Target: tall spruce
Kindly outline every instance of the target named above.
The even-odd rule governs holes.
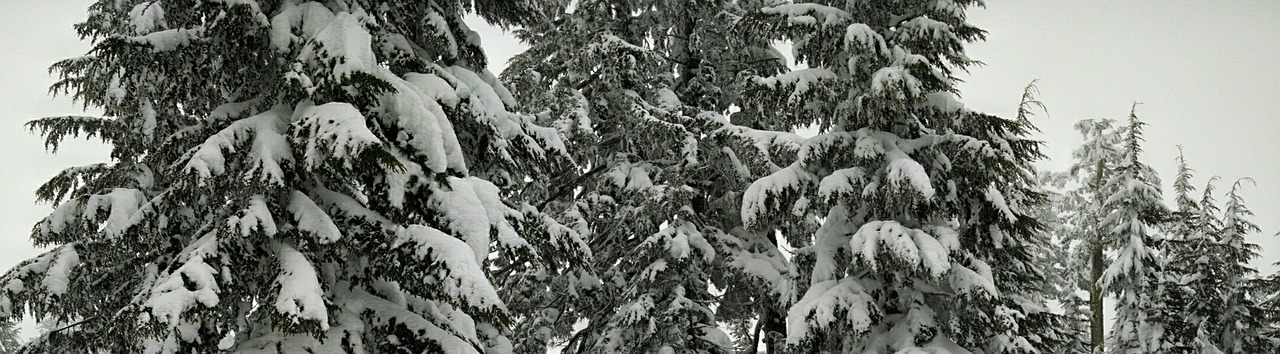
[[[1099,286],[1116,297],[1116,318],[1112,329],[1111,348],[1118,352],[1157,352],[1168,350],[1168,338],[1163,336],[1165,323],[1159,315],[1167,304],[1158,301],[1165,272],[1164,255],[1160,250],[1162,238],[1154,226],[1163,221],[1165,212],[1160,192],[1160,180],[1154,171],[1139,159],[1142,149],[1144,123],[1136,117],[1136,102],[1130,112],[1127,124],[1123,132],[1124,140],[1120,159],[1104,188],[1109,193],[1102,202],[1106,214],[1099,224],[1103,233],[1104,245],[1116,251],[1116,255],[1099,280]]]
[[[1199,201],[1192,197],[1196,190],[1191,183],[1195,171],[1190,167],[1180,146],[1174,185],[1175,207],[1165,228],[1167,237],[1165,250],[1168,254],[1167,275],[1168,282],[1160,299],[1169,311],[1171,317],[1163,331],[1170,342],[1167,350],[1174,352],[1213,352],[1217,347],[1207,328],[1208,321],[1216,307],[1213,301],[1204,301],[1218,297],[1219,289],[1215,283],[1218,277],[1211,268],[1216,262],[1212,256],[1217,235],[1221,227],[1216,215],[1219,210],[1214,201],[1214,182],[1218,180],[1217,176],[1212,177],[1206,185]]]
[[[56,210],[33,228],[32,241],[51,250],[14,268],[1,278],[0,315],[15,320],[30,315],[67,324],[38,338],[26,349],[31,352],[136,352],[159,353],[230,351],[264,353],[331,352],[509,352],[506,326],[511,316],[488,278],[487,259],[495,252],[507,258],[581,250],[531,206],[509,200],[524,182],[567,156],[555,130],[531,124],[534,117],[509,113],[514,99],[488,71],[478,38],[461,21],[468,10],[502,25],[518,24],[530,10],[528,1],[194,1],[100,1],[91,5],[88,19],[75,29],[94,44],[88,55],[53,64],[61,79],[51,88],[105,113],[102,117],[51,117],[30,122],[28,126],[44,135],[50,149],[72,136],[98,137],[112,146],[110,162],[66,169],[37,190],[39,200],[56,204]]]
[[[810,215],[823,215],[821,227],[797,245],[793,260],[800,299],[788,309],[786,342],[798,352],[901,352],[968,349],[989,352],[1036,352],[1046,345],[1041,321],[1028,319],[1045,314],[1038,292],[1044,275],[1031,262],[1030,251],[1042,225],[1030,213],[1046,197],[1037,189],[1030,163],[1040,157],[1039,142],[1025,138],[1033,128],[1025,119],[1004,119],[967,110],[957,99],[954,72],[975,63],[964,54],[962,44],[983,38],[983,31],[965,22],[965,10],[978,2],[903,1],[866,3],[797,3],[763,8],[737,24],[745,35],[792,41],[796,59],[809,67],[773,76],[754,76],[744,90],[741,106],[761,125],[776,130],[815,126],[819,134],[804,141],[795,162],[755,181],[743,196],[742,219],[752,232],[770,232],[801,223]]]
[[[576,166],[564,173],[570,177],[546,203],[548,210],[563,210],[590,245],[593,256],[583,264],[546,277],[548,282],[567,285],[555,297],[542,296],[546,314],[517,320],[516,331],[530,334],[516,345],[521,352],[539,352],[563,342],[568,352],[726,352],[733,349],[727,334],[720,330],[717,316],[724,313],[739,338],[751,335],[746,323],[773,308],[787,288],[783,275],[790,268],[770,234],[744,232],[737,213],[740,191],[778,155],[794,154],[799,139],[793,134],[764,131],[731,124],[725,116],[738,94],[739,71],[777,72],[783,66],[782,56],[769,48],[768,41],[730,38],[730,26],[753,2],[707,1],[581,1],[571,4],[552,2],[537,22],[516,32],[531,48],[514,58],[503,76],[530,110],[558,128],[574,152]],[[713,281],[720,293],[712,293]]]

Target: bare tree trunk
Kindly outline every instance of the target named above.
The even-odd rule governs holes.
[[[1102,298],[1102,290],[1098,282],[1103,272],[1102,267],[1103,257],[1101,241],[1101,234],[1098,234],[1091,251],[1091,280],[1089,290],[1091,315],[1091,349],[1093,353],[1100,353],[1103,351],[1104,331],[1103,325],[1104,317]]]
[[[1090,256],[1091,269],[1089,290],[1091,315],[1091,352],[1098,353],[1103,353],[1104,331],[1104,312],[1101,286],[1099,282],[1103,272],[1103,241],[1104,231],[1100,226],[1095,233]],[[1096,177],[1094,182],[1095,194],[1098,203],[1102,203],[1103,173],[1105,166],[1104,160],[1099,160],[1095,171]]]

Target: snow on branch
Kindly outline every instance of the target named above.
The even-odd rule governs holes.
[[[868,331],[873,323],[881,316],[881,310],[875,300],[855,278],[847,277],[838,280],[829,280],[814,284],[798,302],[790,307],[787,317],[787,344],[798,345],[809,339],[820,331],[834,330],[838,328],[840,335],[853,337]]]
[[[142,301],[141,305],[148,310],[142,317],[143,321],[155,321],[168,324],[171,329],[180,323],[183,314],[197,306],[213,307],[219,304],[219,287],[216,276],[219,270],[205,261],[221,257],[218,250],[218,238],[216,232],[209,232],[185,248],[179,260],[181,266],[158,279]]]
[[[292,321],[295,326],[302,321],[309,321],[319,326],[321,330],[327,330],[329,326],[329,315],[325,305],[324,291],[320,283],[316,270],[307,257],[296,249],[286,244],[276,242],[273,247],[280,267],[276,280],[279,287],[275,303],[276,311]]]
[[[291,110],[283,106],[277,106],[271,110],[246,118],[237,120],[210,137],[188,154],[189,158],[183,169],[186,172],[195,174],[197,182],[203,185],[209,178],[226,173],[229,168],[225,152],[235,152],[253,138],[248,152],[251,161],[244,174],[247,179],[254,179],[274,185],[283,185],[285,180],[283,164],[293,160],[292,151],[288,141],[283,135]]]
[[[398,232],[391,248],[408,247],[417,258],[448,270],[439,280],[439,285],[443,287],[442,292],[452,301],[485,311],[506,311],[505,306],[490,283],[480,265],[480,260],[476,259],[472,248],[466,243],[437,229],[420,225],[411,225]]]

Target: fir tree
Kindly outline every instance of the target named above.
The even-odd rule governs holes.
[[[1258,272],[1248,264],[1259,255],[1260,246],[1246,241],[1245,235],[1261,231],[1259,227],[1248,219],[1254,215],[1245,205],[1240,192],[1243,182],[1254,182],[1247,177],[1236,181],[1226,195],[1222,219],[1222,232],[1216,243],[1217,249],[1212,253],[1216,260],[1214,265],[1220,269],[1216,275],[1220,294],[1210,321],[1210,333],[1222,351],[1230,353],[1252,353],[1263,352],[1270,348],[1275,338],[1264,337],[1266,310],[1259,305],[1260,289],[1264,282],[1256,278]]]
[[[790,4],[764,8],[737,24],[746,34],[793,42],[796,58],[810,68],[752,79],[744,89],[742,107],[762,125],[773,129],[817,126],[820,134],[803,142],[796,162],[754,182],[743,196],[743,220],[752,231],[772,230],[802,222],[809,215],[824,215],[823,223],[808,241],[800,243],[793,260],[803,296],[788,310],[787,343],[799,352],[904,352],[969,349],[990,352],[1035,352],[1045,345],[1040,317],[1042,270],[1029,264],[1032,244],[1043,226],[1030,213],[1045,197],[1036,189],[1031,162],[1040,157],[1039,143],[1025,137],[1033,127],[1025,119],[1009,120],[969,111],[956,99],[953,72],[974,63],[962,52],[963,43],[982,38],[984,32],[965,22],[964,10],[975,2],[910,1],[889,3]]]
[[[1206,329],[1207,320],[1213,310],[1213,302],[1204,300],[1216,298],[1218,291],[1211,268],[1215,262],[1211,257],[1215,235],[1220,231],[1220,224],[1215,215],[1218,211],[1213,198],[1215,176],[1205,185],[1202,198],[1198,201],[1191,196],[1195,189],[1190,182],[1194,172],[1189,166],[1179,146],[1178,166],[1174,184],[1176,210],[1171,213],[1166,228],[1165,249],[1168,255],[1165,290],[1157,300],[1170,309],[1163,334],[1169,342],[1166,350],[1173,352],[1212,352],[1218,349]]]
[[[1160,303],[1161,283],[1164,274],[1164,259],[1159,249],[1161,239],[1153,226],[1162,221],[1164,211],[1159,188],[1160,182],[1153,169],[1139,161],[1144,123],[1137,119],[1135,102],[1124,131],[1124,144],[1120,161],[1104,187],[1110,193],[1102,202],[1107,214],[1100,224],[1104,237],[1104,244],[1118,253],[1099,280],[1099,286],[1109,293],[1116,294],[1116,319],[1112,331],[1112,349],[1118,352],[1156,352],[1168,349],[1167,338],[1163,338],[1164,326],[1162,313],[1166,304]]]
[[[566,153],[554,130],[532,124],[533,117],[507,112],[516,101],[486,70],[480,43],[461,18],[469,10],[503,26],[519,23],[531,4],[525,1],[101,1],[90,7],[89,19],[75,28],[94,43],[89,55],[57,62],[52,69],[62,78],[52,88],[104,112],[104,117],[55,117],[32,121],[28,126],[44,135],[51,150],[63,139],[80,135],[99,138],[112,145],[111,162],[67,169],[36,191],[39,200],[56,203],[56,210],[33,228],[32,241],[51,250],[14,268],[1,278],[0,314],[14,320],[30,314],[70,324],[36,339],[27,350],[34,352],[363,352],[423,352],[468,353],[510,350],[506,328],[510,314],[488,278],[487,260],[494,251],[507,259],[575,251],[572,235],[560,233],[535,208],[511,202],[513,190]]]

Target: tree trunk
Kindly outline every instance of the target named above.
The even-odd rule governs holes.
[[[779,312],[775,304],[771,303],[765,306],[766,315],[762,317],[764,332],[764,340],[766,352],[770,354],[774,354],[781,353],[785,346],[785,335],[786,331],[785,316]]]
[[[1101,286],[1099,282],[1103,272],[1103,241],[1104,231],[1100,226],[1095,233],[1090,256],[1091,269],[1089,290],[1091,315],[1091,338],[1090,345],[1092,353],[1102,353],[1104,338],[1104,312]],[[1095,172],[1096,176],[1094,181],[1095,195],[1099,204],[1106,199],[1102,199],[1104,160],[1099,160]]]
[[[1094,354],[1103,352],[1104,330],[1103,324],[1104,318],[1101,287],[1098,283],[1101,277],[1103,271],[1102,267],[1103,257],[1101,241],[1101,235],[1099,232],[1091,251],[1091,280],[1089,290],[1091,315],[1091,350]]]

